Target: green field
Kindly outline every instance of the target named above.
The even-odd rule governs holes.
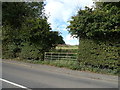
[[[51,50],[52,52],[56,52],[69,53],[78,53],[78,45],[59,45],[57,46],[56,47],[56,48]]]
[[[55,48],[58,49],[78,49],[78,45],[59,45]]]

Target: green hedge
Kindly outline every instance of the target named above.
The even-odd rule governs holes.
[[[33,45],[30,45],[26,43],[27,44],[23,44],[25,45],[21,48],[21,52],[19,53],[19,57],[24,59],[35,60],[40,60],[41,58],[42,53],[40,53],[38,49]]]
[[[38,50],[34,45],[29,45],[29,43],[24,43],[23,46],[19,46],[15,45],[12,43],[11,44],[5,45],[4,45],[2,49],[3,49],[2,52],[3,50],[2,57],[2,58],[6,59],[10,59],[17,58],[18,57],[22,59],[35,60],[41,60],[42,56],[43,58],[43,53]]]
[[[9,59],[10,58],[14,58],[18,57],[20,50],[21,49],[17,46],[13,44],[3,44],[2,47],[2,58]]]
[[[120,65],[120,63],[118,63],[119,57],[119,50],[120,48],[118,43],[112,43],[112,44],[109,42],[97,42],[92,40],[86,39],[81,39],[80,41],[79,50],[78,59],[81,66],[81,64],[85,66],[83,67],[94,68],[105,69],[110,71],[110,72],[115,74],[119,73],[118,69]]]

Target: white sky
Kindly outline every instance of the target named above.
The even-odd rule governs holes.
[[[67,45],[68,44],[73,45],[77,45],[78,43],[78,39],[71,37],[71,36],[68,32],[66,28],[69,23],[66,21],[69,21],[71,17],[71,16],[75,15],[77,10],[78,10],[78,8],[84,9],[85,6],[91,7],[93,5],[93,1],[91,0],[46,0],[45,12],[48,16],[49,14],[48,22],[51,23],[52,30],[61,32],[61,34],[63,37]]]

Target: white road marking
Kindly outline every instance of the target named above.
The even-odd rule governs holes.
[[[7,80],[0,78],[0,80],[8,83],[21,88],[28,89],[27,87],[17,84]]]

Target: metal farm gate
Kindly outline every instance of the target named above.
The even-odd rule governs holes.
[[[45,52],[45,55],[44,60],[77,60],[77,53],[64,53],[50,52]]]

